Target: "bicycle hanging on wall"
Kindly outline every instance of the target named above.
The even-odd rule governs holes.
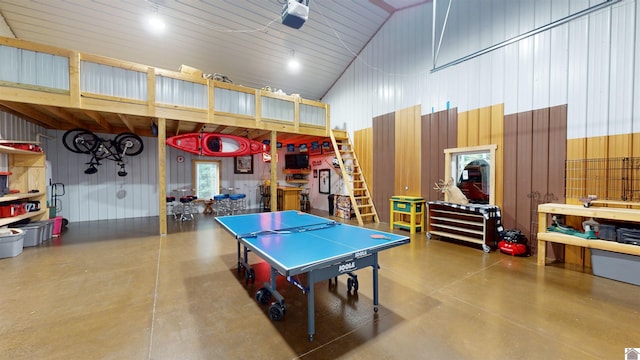
[[[127,160],[127,156],[135,156],[141,153],[144,147],[142,140],[137,134],[127,132],[119,134],[113,139],[107,139],[101,138],[92,132],[85,129],[77,128],[66,131],[63,137],[63,145],[70,151],[75,153],[92,154],[90,161],[86,164],[90,166],[85,170],[85,174],[95,174],[99,170],[95,167],[101,165],[100,161],[105,159],[115,161],[120,167],[117,173],[120,176],[126,176],[127,172],[125,167]]]

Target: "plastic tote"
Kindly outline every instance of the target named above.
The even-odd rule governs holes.
[[[20,229],[13,229],[0,229],[0,258],[14,257],[22,253],[23,249],[24,232]]]
[[[18,225],[14,225],[15,227],[20,229],[24,231],[23,247],[29,247],[38,246],[42,241],[42,233],[45,229],[46,224],[33,222],[33,223],[24,224]]]

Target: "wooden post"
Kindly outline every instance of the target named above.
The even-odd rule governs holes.
[[[537,258],[537,264],[540,266],[545,266],[546,262],[546,250],[547,242],[543,240],[542,241],[538,235],[538,242],[536,251],[538,255]],[[538,212],[538,233],[546,232],[547,227],[547,220],[548,214],[543,212]]]
[[[270,169],[270,194],[271,202],[270,200],[271,211],[277,211],[278,200],[277,197],[277,161],[277,133],[274,129],[272,132],[271,130],[270,149],[271,158]]]
[[[158,118],[157,130],[158,152],[158,189],[159,211],[159,231],[160,235],[167,235],[167,230],[166,191],[166,118]]]

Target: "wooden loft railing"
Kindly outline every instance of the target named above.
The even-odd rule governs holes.
[[[285,95],[207,79],[193,75],[148,66],[0,36],[0,101],[78,109],[93,112],[106,112],[127,115],[239,127],[318,136],[330,136],[329,108],[327,104],[290,95]]]

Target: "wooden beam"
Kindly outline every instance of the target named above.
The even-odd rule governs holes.
[[[216,133],[222,133],[227,126],[223,125],[217,125],[213,124],[212,123],[213,127],[211,132]]]
[[[200,133],[199,132],[203,131],[204,127],[205,128],[207,124],[203,123],[199,123],[196,127],[195,132],[196,132]]]
[[[130,132],[135,133],[135,128],[131,123],[125,114],[117,114],[120,119],[125,125],[129,130]]]
[[[83,128],[82,122],[64,109],[56,107],[43,107],[42,109],[47,113],[65,121],[72,125],[69,127]]]
[[[87,110],[85,110],[85,113],[93,120],[99,125],[99,127],[105,130],[105,132],[111,133],[112,131],[110,124],[98,113],[93,111]]]
[[[27,105],[8,102],[2,103],[5,107],[16,112],[16,115],[24,118],[41,126],[49,128],[56,128],[55,120]]]

